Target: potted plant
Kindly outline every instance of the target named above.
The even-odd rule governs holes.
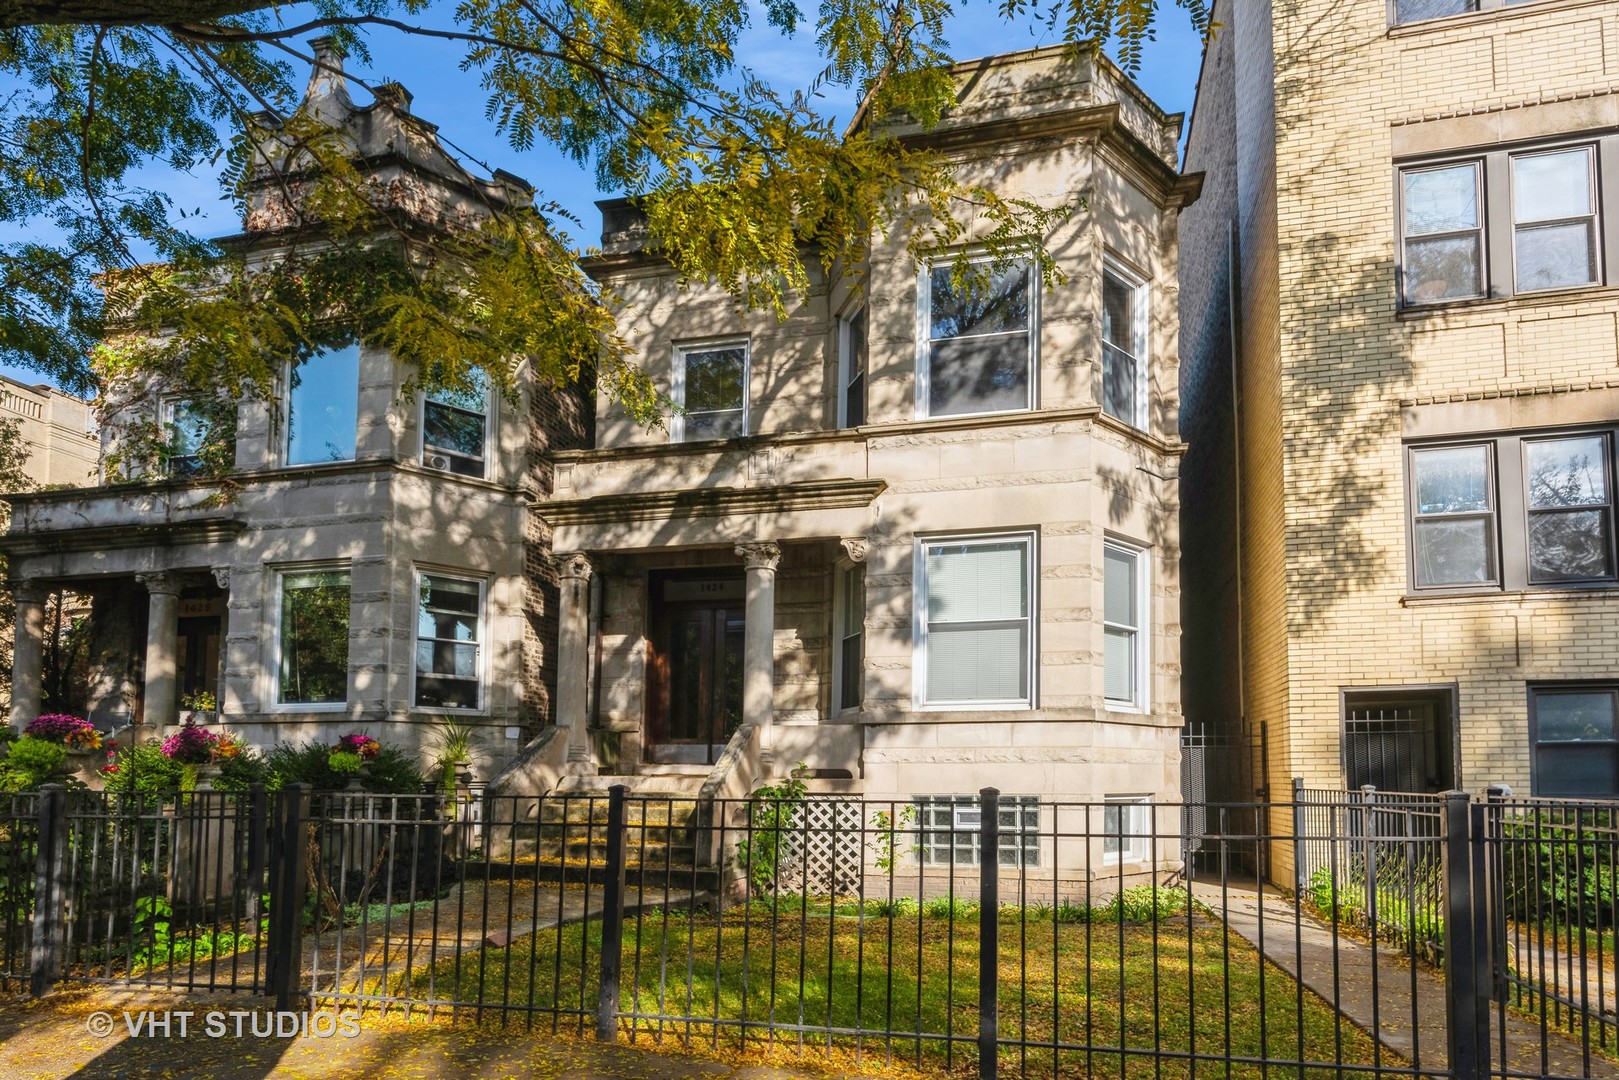
[[[369,772],[369,765],[381,752],[381,742],[370,736],[358,733],[352,733],[341,737],[329,751],[327,759],[328,767],[335,773],[348,777],[347,788],[351,790],[361,790],[364,786],[364,781]]]
[[[224,762],[241,755],[244,745],[239,737],[212,732],[187,720],[180,729],[163,740],[162,751],[164,756],[182,766],[182,790],[195,790],[200,779],[212,780],[221,774]]]
[[[473,750],[481,741],[474,726],[465,721],[447,717],[439,722],[434,745],[434,761],[440,772],[440,782],[445,791],[451,791],[458,780],[464,784],[471,784],[471,762]]]
[[[88,720],[66,714],[41,714],[28,724],[22,735],[62,746],[70,756],[85,757],[100,751],[103,745],[103,735]]]
[[[182,720],[194,724],[216,723],[218,715],[217,701],[213,692],[203,690],[182,696],[180,703],[180,709],[183,715]]]

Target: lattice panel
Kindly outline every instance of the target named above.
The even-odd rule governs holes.
[[[862,803],[855,799],[811,796],[807,798],[792,822],[792,833],[783,841],[777,883],[780,891],[820,895],[844,896],[859,893],[864,862]]]

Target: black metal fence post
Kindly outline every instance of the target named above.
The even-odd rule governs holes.
[[[1442,873],[1445,908],[1445,936],[1444,967],[1446,994],[1447,1042],[1450,1071],[1455,1080],[1488,1080],[1488,1025],[1480,1032],[1479,981],[1483,973],[1477,962],[1474,917],[1476,911],[1470,837],[1471,813],[1469,796],[1463,791],[1446,791],[1442,808]]]
[[[1507,914],[1504,891],[1504,877],[1506,853],[1505,835],[1502,826],[1505,809],[1504,802],[1511,794],[1511,789],[1504,785],[1491,785],[1486,790],[1486,831],[1479,834],[1475,841],[1488,851],[1488,905],[1479,907],[1488,913],[1491,975],[1490,993],[1494,1000],[1504,1004],[1508,1001],[1509,989]]]
[[[62,973],[65,922],[67,862],[65,857],[68,826],[66,815],[66,789],[60,785],[50,784],[40,790],[36,805],[38,833],[30,967],[30,992],[35,998],[47,994]]]
[[[606,872],[603,900],[604,905],[599,972],[600,977],[597,1010],[596,1037],[601,1042],[616,1042],[620,996],[626,867],[625,784],[610,787],[608,806]]]
[[[1378,929],[1377,823],[1375,807],[1377,790],[1374,785],[1362,785],[1360,790],[1362,807],[1362,864],[1361,871],[1364,881],[1364,900],[1368,925],[1371,932],[1376,935]]]
[[[979,1070],[981,1080],[995,1080],[998,1071],[999,851],[999,790],[985,787],[980,793],[980,873],[981,877],[979,923]]]
[[[248,794],[244,912],[252,933],[257,936],[260,920],[264,915],[261,897],[267,891],[268,885],[266,878],[267,867],[268,795],[262,783],[253,783]]]
[[[288,786],[278,793],[270,849],[270,920],[266,979],[279,1011],[290,1010],[301,964],[303,915],[306,892],[309,851],[307,825],[309,818],[310,785],[301,783]]]

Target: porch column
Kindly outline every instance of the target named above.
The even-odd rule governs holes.
[[[177,666],[178,638],[178,600],[182,587],[181,576],[169,570],[135,575],[149,593],[149,611],[144,680],[144,722],[160,733],[164,725],[178,723],[178,689]]]
[[[569,728],[567,767],[572,774],[595,775],[596,767],[589,743],[588,719],[589,623],[589,582],[594,568],[584,553],[557,555],[560,591],[557,649],[557,690],[553,714],[556,725]]]
[[[10,721],[19,730],[38,715],[41,707],[45,602],[50,590],[44,582],[31,579],[11,582],[15,603],[15,632],[12,668],[12,685]]]
[[[779,546],[771,541],[736,545],[735,552],[744,559],[746,569],[745,618],[743,670],[743,722],[757,726],[762,761],[766,779],[774,774],[773,700],[774,684],[774,595],[775,573],[781,554]]]

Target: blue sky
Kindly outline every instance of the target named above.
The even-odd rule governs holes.
[[[456,43],[404,35],[392,30],[374,29],[368,33],[370,64],[349,60],[349,71],[370,85],[394,79],[413,93],[412,113],[438,125],[442,137],[472,170],[486,175],[495,166],[522,176],[539,189],[539,198],[557,201],[583,223],[573,239],[586,244],[596,241],[600,223],[594,201],[617,193],[597,191],[592,170],[541,144],[525,152],[515,151],[484,117],[487,98],[476,72],[459,68],[465,47]],[[1137,81],[1167,112],[1190,112],[1201,55],[1201,45],[1185,13],[1171,3],[1161,7],[1155,41],[1148,44]],[[789,38],[767,25],[761,5],[753,0],[754,26],[743,34],[737,50],[738,61],[783,92],[810,87],[821,69],[811,24]],[[986,0],[964,0],[946,31],[953,54],[962,59],[1056,43],[1061,35],[1027,22],[1009,23],[999,17],[997,3]],[[212,173],[183,173],[151,166],[142,173],[141,183],[169,195],[203,236],[235,233],[238,224]],[[822,98],[825,112],[846,121],[855,107],[853,93],[834,87],[835,95]],[[431,25],[449,25],[453,5],[440,3],[418,20]],[[296,25],[311,17],[303,5],[283,9],[284,25]],[[29,383],[40,381],[39,373],[0,366],[0,372]],[[0,239],[13,239],[27,231],[7,228]],[[366,103],[370,96],[356,88],[353,92],[357,103]]]

